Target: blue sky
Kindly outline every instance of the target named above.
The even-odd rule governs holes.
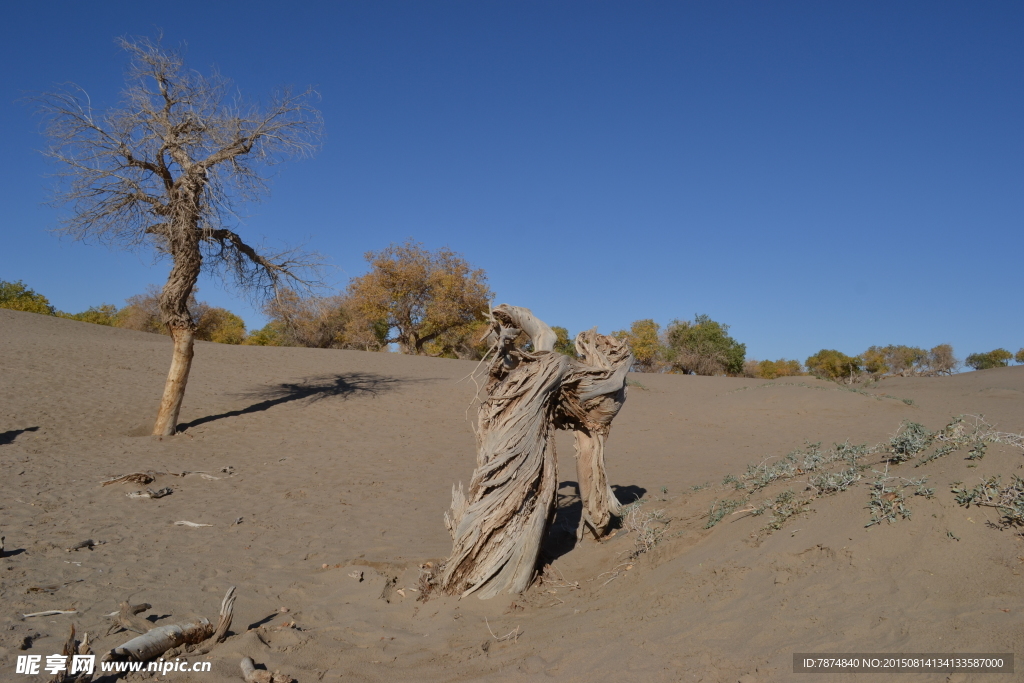
[[[321,93],[326,140],[315,159],[278,166],[268,200],[248,207],[239,231],[270,243],[303,243],[328,255],[336,287],[366,270],[363,254],[412,237],[432,249],[447,245],[487,272],[498,301],[529,307],[551,324],[611,331],[648,316],[662,323],[707,312],[747,345],[749,358],[804,358],[824,347],[857,354],[871,344],[953,345],[959,354],[1024,346],[1021,264],[1024,206],[1024,9],[1021,3],[541,2],[200,2],[153,3],[137,1],[6,3],[0,13],[0,159],[0,280],[22,280],[68,312],[123,299],[165,279],[168,266],[146,253],[126,253],[60,239],[51,233],[60,213],[46,204],[51,180],[37,121],[20,97],[70,80],[87,89],[95,106],[116,104],[126,59],[113,39],[163,30],[165,45],[185,44],[189,66],[207,73],[213,65],[255,99],[282,85],[315,85]],[[198,297],[240,313],[252,329],[265,321],[247,300],[205,279]]]

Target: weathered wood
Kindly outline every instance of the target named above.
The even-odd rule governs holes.
[[[169,325],[174,345],[172,359],[156,421],[152,435],[157,436],[169,436],[175,433],[178,417],[183,399],[194,353],[194,324]]]
[[[440,586],[447,593],[490,598],[502,592],[521,593],[533,580],[542,541],[553,516],[557,474],[553,432],[558,427],[577,431],[577,460],[585,518],[598,538],[606,532],[620,508],[604,475],[604,442],[613,419],[625,399],[625,375],[633,358],[624,342],[589,331],[578,336],[576,344],[582,359],[575,360],[553,351],[555,336],[550,327],[523,308],[503,304],[492,310],[492,326],[488,336],[496,352],[488,368],[489,377],[478,415],[478,462],[467,490],[453,487],[451,508],[444,520],[453,538],[453,550],[441,573]],[[524,332],[533,344],[534,352],[523,351],[513,343]]]
[[[152,606],[148,603],[143,603],[139,605],[131,605],[126,600],[119,605],[119,611],[113,618],[113,622],[109,628],[106,635],[124,630],[140,634],[145,634],[152,628],[152,624],[146,620],[138,618],[136,615],[149,610]]]
[[[272,674],[268,671],[255,669],[255,665],[253,661],[250,657],[244,657],[241,661],[240,666],[244,680],[248,683],[292,683],[293,679],[289,676],[276,671]]]
[[[198,644],[213,635],[215,629],[207,619],[203,618],[184,624],[173,624],[156,627],[144,634],[130,640],[105,654],[102,661],[114,661],[128,659],[134,661],[148,661],[156,658],[172,648],[187,644]]]

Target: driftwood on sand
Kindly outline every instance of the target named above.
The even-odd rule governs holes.
[[[243,678],[248,683],[293,683],[293,678],[275,671],[272,675],[269,671],[256,669],[254,661],[248,657],[244,657],[241,661],[240,666]]]
[[[135,616],[152,608],[152,604],[144,603],[137,605],[132,605],[125,601],[120,604],[118,612],[113,615],[113,622],[108,629],[107,635],[123,630],[141,634],[147,633],[151,628],[151,623]]]
[[[453,488],[452,508],[444,517],[453,539],[453,550],[441,573],[440,586],[446,593],[490,598],[503,592],[521,593],[533,580],[542,541],[553,516],[557,478],[554,436],[556,427],[575,431],[577,471],[584,511],[578,536],[587,526],[598,539],[607,533],[620,508],[605,475],[604,446],[612,421],[626,399],[625,379],[633,358],[625,342],[590,330],[578,335],[575,344],[579,360],[553,351],[556,335],[527,309],[503,304],[492,310],[489,337],[495,354],[488,367],[488,379],[478,415],[477,437],[478,443],[477,465],[467,490]],[[534,347],[530,352],[516,346],[515,339],[525,333]]]
[[[76,629],[73,623],[70,628],[70,634],[63,647],[61,653],[66,662],[72,662],[73,655],[92,655],[88,633],[85,633],[81,642],[76,640]],[[83,671],[76,671],[72,664],[57,672],[49,679],[49,683],[90,683],[93,677],[93,673],[87,673]]]
[[[142,634],[111,650],[103,656],[102,661],[148,661],[157,658],[175,648],[186,646],[197,646],[207,641],[205,648],[192,653],[195,654],[207,654],[216,643],[223,642],[232,621],[235,592],[235,587],[231,586],[222,600],[218,626],[214,627],[207,618],[194,619],[182,624],[172,624],[151,628]],[[117,618],[120,623],[122,619],[132,619],[132,613],[136,608],[123,601]],[[144,626],[142,620],[132,620],[132,625]]]

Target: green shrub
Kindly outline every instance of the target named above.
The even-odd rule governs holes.
[[[904,462],[911,459],[931,445],[936,435],[917,422],[904,421],[897,433],[890,440],[888,449],[891,454],[890,461],[895,462]]]
[[[26,287],[22,281],[10,282],[0,280],[0,308],[46,315],[55,315],[56,311],[46,297]]]
[[[109,304],[101,304],[103,305],[91,307],[83,312],[75,314],[62,313],[58,312],[57,315],[63,318],[107,326],[117,326],[119,311],[116,306]]]
[[[969,355],[966,359],[965,364],[977,370],[988,369],[1008,366],[1010,359],[1014,357],[1007,349],[999,348],[985,353],[976,353]]]
[[[687,374],[708,375],[718,375],[722,374],[739,375],[743,373],[746,347],[728,335],[729,326],[713,321],[708,315],[697,315],[694,321],[673,320],[666,330],[668,360],[673,370]]]

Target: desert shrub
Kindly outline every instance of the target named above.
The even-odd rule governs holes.
[[[968,489],[960,482],[955,482],[952,486],[952,492],[957,503],[968,508],[972,505],[997,508],[1001,515],[1001,522],[1003,527],[1024,527],[1024,480],[1014,475],[1010,484],[1005,486],[1001,484],[1001,478],[997,476],[990,477],[972,489]]]
[[[985,353],[975,353],[968,356],[965,361],[966,365],[976,370],[988,369],[1008,366],[1010,359],[1014,357],[1007,349],[999,348]]]
[[[921,452],[927,449],[933,442],[935,435],[921,424],[904,420],[896,434],[889,440],[888,450],[892,456],[888,459],[892,462],[904,462],[911,459]]]
[[[666,331],[667,346],[666,353],[671,368],[677,372],[702,375],[741,374],[744,369],[746,347],[728,335],[729,326],[713,321],[708,315],[697,315],[693,321],[673,320],[669,325]]]
[[[659,542],[666,523],[663,510],[650,511],[643,509],[643,502],[639,500],[624,507],[622,513],[622,528],[628,533],[634,533],[634,549],[631,555],[632,559],[651,550]],[[661,526],[657,526],[660,522]]]
[[[652,319],[644,319],[632,322],[629,330],[621,330],[613,332],[612,336],[626,341],[633,353],[634,363],[631,369],[635,372],[649,372],[656,371],[659,367],[665,354],[660,337],[660,325]]]
[[[805,364],[809,372],[819,378],[835,381],[846,381],[851,383],[861,374],[863,360],[859,357],[850,357],[836,350],[824,349],[807,359]]]
[[[899,518],[907,519],[911,518],[911,512],[905,501],[904,487],[891,484],[897,480],[880,473],[871,486],[869,502],[870,520],[866,527],[880,524],[883,520],[891,524]]]
[[[777,480],[790,478],[797,473],[797,458],[796,453],[790,453],[784,458],[773,464],[768,464],[768,459],[758,464],[749,464],[743,479],[744,487],[756,492]]]
[[[9,282],[0,280],[0,308],[46,315],[53,315],[57,312],[45,296],[30,289],[21,281]]]
[[[845,491],[849,486],[860,480],[862,476],[858,467],[850,467],[843,470],[831,472],[824,472],[813,475],[809,477],[808,482],[818,490],[819,494],[824,495]]]
[[[286,332],[283,321],[271,321],[262,328],[255,330],[248,334],[242,342],[243,345],[268,346],[287,346]]]
[[[72,314],[58,312],[57,315],[63,318],[107,326],[117,326],[120,311],[117,307],[111,304],[101,304],[103,305],[91,307],[82,313]]]
[[[717,500],[713,502],[708,514],[708,521],[704,528],[709,529],[715,526],[726,516],[741,507],[743,500],[727,499],[725,500]]]
[[[799,498],[790,490],[785,490],[772,499],[766,501],[752,511],[752,515],[759,516],[771,511],[773,515],[771,521],[761,530],[769,532],[780,530],[787,520],[800,512],[811,503],[811,499],[805,498]]]

